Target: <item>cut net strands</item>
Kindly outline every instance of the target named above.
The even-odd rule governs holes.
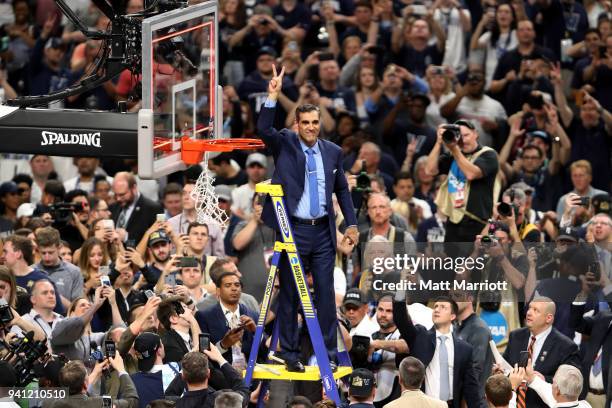
[[[229,218],[225,211],[218,207],[218,197],[215,192],[213,184],[215,179],[210,172],[207,165],[209,158],[209,152],[204,152],[203,170],[199,177],[191,194],[192,199],[195,201],[196,216],[197,222],[207,224],[216,224],[223,230],[227,229]]]

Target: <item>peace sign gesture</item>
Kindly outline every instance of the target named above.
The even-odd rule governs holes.
[[[276,66],[272,65],[273,72],[273,76],[269,83],[268,90],[268,98],[274,100],[278,99],[278,94],[281,92],[284,73],[285,73],[285,68],[283,65],[280,73],[277,73]]]

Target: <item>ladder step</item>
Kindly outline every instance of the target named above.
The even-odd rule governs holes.
[[[308,381],[319,381],[321,378],[319,368],[318,366],[305,366],[305,373],[292,372],[288,371],[284,365],[278,364],[257,364],[254,370],[253,379],[270,380],[285,380]],[[337,370],[334,374],[334,379],[339,379],[352,373],[353,369],[351,366],[339,366]],[[243,377],[247,371],[243,370]]]

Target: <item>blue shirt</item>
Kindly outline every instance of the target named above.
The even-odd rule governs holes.
[[[320,148],[318,142],[311,148],[314,152],[314,156],[316,167],[318,191],[319,203],[319,212],[315,218],[319,218],[327,215],[325,195],[325,179],[323,162]],[[313,218],[310,212],[310,188],[308,170],[308,155],[305,151],[310,148],[300,140],[300,144],[306,157],[305,168],[305,175],[304,190],[294,214],[293,215],[300,218],[309,219]]]
[[[319,202],[319,211],[316,218],[319,218],[327,215],[325,193],[325,179],[323,161],[318,141],[313,147],[316,166]],[[309,219],[313,218],[310,213],[310,200],[309,191],[310,191],[308,175],[308,156],[306,151],[309,147],[303,143],[300,138],[300,144],[305,156],[305,175],[304,190],[295,212],[293,215],[298,218]],[[276,101],[266,99],[264,106],[268,108],[272,108],[276,106]]]

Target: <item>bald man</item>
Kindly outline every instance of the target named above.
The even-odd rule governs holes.
[[[116,201],[110,208],[111,213],[117,229],[126,231],[125,240],[134,240],[137,245],[147,230],[156,220],[156,215],[164,212],[160,204],[144,197],[138,190],[136,178],[133,174],[126,172],[120,172],[115,175],[112,186]]]
[[[577,345],[569,338],[553,327],[554,317],[556,309],[555,304],[550,298],[542,297],[536,297],[529,305],[525,321],[525,327],[512,331],[509,336],[508,344],[503,356],[512,366],[521,362],[521,352],[526,351],[531,359],[531,363],[535,371],[543,376],[547,382],[552,383],[553,377],[559,366],[563,364],[569,364],[576,367],[580,367],[580,358]],[[526,396],[526,403],[529,408],[546,408],[547,406],[534,390],[528,389]]]

